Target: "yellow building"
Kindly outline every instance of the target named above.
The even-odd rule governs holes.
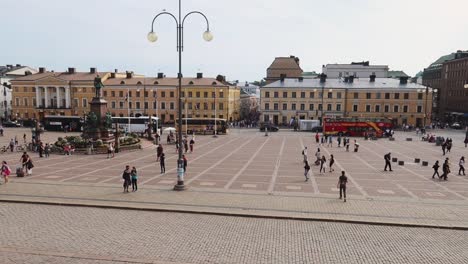
[[[109,72],[97,72],[96,68],[91,68],[89,72],[78,72],[73,68],[69,68],[67,72],[48,72],[41,67],[39,73],[22,77],[12,81],[13,95],[13,114],[19,119],[42,119],[44,115],[84,116],[89,110],[89,103],[95,94],[94,83],[94,78],[99,74],[104,85],[102,96],[107,100],[109,112],[114,116],[130,116],[151,115],[160,117],[164,123],[174,123],[177,117],[178,101],[177,91],[178,83],[178,78],[167,78],[160,72],[157,77],[149,77],[137,76],[130,72],[125,73]],[[185,107],[183,106],[183,117],[186,112],[188,117],[213,117],[224,118],[231,121],[239,119],[239,102],[240,92],[239,88],[228,84],[223,81],[212,78],[204,78],[200,72],[196,78],[182,78],[182,96]]]
[[[395,125],[408,124],[418,126],[430,123],[430,117],[432,101],[432,93],[426,93],[426,87],[415,83],[408,83],[406,78],[397,79],[385,78],[365,78],[355,79],[351,77],[344,79],[327,79],[325,75],[316,79],[309,79],[297,78],[293,79],[285,78],[265,86],[261,88],[261,103],[262,121],[288,125],[292,119],[321,119],[322,115],[333,117],[378,118],[390,118]]]

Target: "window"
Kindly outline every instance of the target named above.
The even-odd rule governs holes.
[[[123,91],[119,91],[119,97],[123,97],[124,95],[123,96]]]
[[[35,108],[37,106],[36,102],[36,98],[32,98],[32,103]],[[1,102],[2,104],[3,106],[3,102]]]
[[[408,111],[408,107],[409,106],[405,105],[403,107],[403,112],[407,113]]]
[[[78,102],[80,101],[76,98],[74,98],[73,101],[73,105],[74,107],[78,107]],[[42,101],[42,106],[44,106],[44,101]]]
[[[422,106],[419,106],[418,104],[417,108],[417,112],[420,113],[422,112]]]
[[[385,99],[390,99],[390,93],[385,93]]]
[[[153,102],[153,109],[157,109],[157,102],[155,102],[157,101]]]
[[[24,106],[28,106],[28,98],[23,98],[24,104]]]
[[[104,97],[107,97],[107,91],[104,91],[103,94]]]
[[[222,92],[219,92],[219,96],[220,98],[224,98],[224,92],[220,91]]]
[[[376,99],[381,99],[381,94],[382,93],[378,92],[376,94]]]
[[[185,98],[185,92],[183,90],[181,93],[181,97],[184,98]]]
[[[393,112],[397,113],[398,111],[399,113],[399,106],[398,105],[394,105]]]
[[[161,102],[161,109],[165,110],[166,108],[166,103],[165,102]]]
[[[111,91],[111,97],[115,97],[115,91]]]
[[[274,110],[278,110],[278,103],[274,103]]]
[[[269,98],[270,96],[270,92],[265,92],[265,98]]]
[[[332,104],[327,104],[327,111],[332,111]]]
[[[140,109],[141,107],[141,106],[140,102],[136,102],[136,109]]]
[[[204,98],[208,98],[208,92],[204,92]]]
[[[274,92],[274,98],[278,98],[279,94],[278,96],[278,92]]]
[[[170,102],[170,109],[173,110],[175,109],[175,105],[174,102]]]
[[[196,98],[200,98],[200,92],[198,90],[196,93]]]
[[[318,110],[322,111],[322,104],[318,104]]]
[[[385,105],[384,108],[384,112],[389,112],[389,105]]]
[[[285,103],[283,103],[283,110],[287,110],[287,104]]]
[[[215,98],[215,92],[212,92],[211,94],[211,98]]]
[[[130,90],[128,93],[129,98],[130,97],[132,97],[132,92]]]
[[[375,105],[375,112],[380,112],[380,105]]]
[[[171,91],[170,93],[170,97],[172,98],[176,97],[174,95],[174,91]]]
[[[136,91],[136,97],[140,97],[141,93],[140,95],[140,91]]]
[[[303,111],[305,110],[305,104],[300,104],[300,110]]]
[[[162,91],[161,93],[161,97],[165,97],[166,95],[165,91]],[[189,97],[191,97],[190,94],[192,92],[189,92]]]
[[[133,107],[132,102],[129,102],[128,104],[128,108],[132,109]]]
[[[336,107],[336,111],[341,111],[341,104],[337,104]]]
[[[364,111],[368,112],[371,112],[371,105],[366,105],[366,110]]]
[[[144,102],[144,109],[148,109],[149,107],[149,103],[148,102]]]
[[[404,93],[404,99],[409,99],[409,93]]]
[[[171,121],[174,121],[174,115],[172,114],[170,114],[169,117]]]
[[[342,93],[341,92],[337,92],[337,98],[340,99],[342,98]]]
[[[371,93],[366,93],[366,99],[371,99]]]
[[[149,95],[148,91],[144,91],[144,97],[148,97],[148,93]]]
[[[359,93],[355,92],[354,93],[354,99],[358,99],[359,97]]]
[[[287,93],[288,94],[287,92],[283,92],[283,98],[287,98],[288,97]]]
[[[310,92],[310,96],[308,97],[313,98],[315,97],[315,93],[314,92]]]
[[[332,95],[333,93],[332,92],[328,92],[327,97],[328,98],[330,99],[334,97]]]
[[[19,98],[15,98],[15,105],[18,106],[20,105],[20,101]]]
[[[86,98],[83,98],[82,103],[83,103],[83,107],[87,107],[87,103],[88,103]]]
[[[356,112],[358,111],[358,106],[359,105],[355,104],[353,106],[353,111]]]
[[[192,106],[193,108],[192,103],[191,101],[189,104],[188,102],[188,109],[191,110],[192,110]]]
[[[111,108],[115,109],[116,107],[116,103],[117,102],[113,101],[111,103]]]
[[[292,98],[296,98],[296,92],[292,92]]]
[[[188,96],[190,99],[193,95],[191,91],[188,92]]]
[[[297,104],[293,103],[291,105],[291,110],[296,110],[296,105]]]
[[[209,110],[209,106],[207,102],[204,102],[203,105],[203,110]]]
[[[309,104],[309,110],[312,111],[314,110],[314,104]]]
[[[400,99],[400,94],[399,93],[395,93],[394,95],[394,99]]]
[[[301,92],[301,98],[305,98],[305,92]]]
[[[418,93],[418,100],[422,100],[423,98],[423,94],[422,93]]]
[[[269,110],[269,103],[265,103],[265,110]]]

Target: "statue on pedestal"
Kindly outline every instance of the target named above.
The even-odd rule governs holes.
[[[101,77],[98,75],[97,75],[94,80],[94,85],[96,93],[96,98],[101,98],[101,92],[100,92],[101,90],[104,86],[101,80]]]

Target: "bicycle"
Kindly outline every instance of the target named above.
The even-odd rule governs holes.
[[[21,152],[27,151],[27,145],[25,144],[21,145],[19,145],[16,147],[16,151],[18,152],[22,151]]]
[[[1,154],[6,153],[9,149],[9,147],[7,146],[2,146],[4,147],[0,148],[0,152]]]

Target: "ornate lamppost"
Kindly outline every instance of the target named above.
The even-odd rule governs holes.
[[[178,61],[179,65],[178,80],[178,140],[179,147],[178,158],[178,174],[177,183],[174,187],[174,190],[185,190],[184,179],[184,162],[182,156],[182,148],[183,150],[182,141],[182,99],[181,95],[182,89],[182,62],[183,40],[183,28],[185,20],[189,15],[194,14],[198,14],[204,17],[205,21],[206,19],[207,28],[203,35],[204,40],[211,41],[213,37],[209,29],[209,23],[207,17],[202,13],[198,11],[192,11],[187,13],[183,18],[181,12],[181,0],[179,0],[178,13],[178,18],[171,13],[164,11],[157,14],[153,19],[151,25],[151,31],[148,33],[147,38],[151,43],[157,41],[158,37],[154,31],[154,23],[156,19],[161,15],[169,15],[175,20],[177,28],[177,41]]]

